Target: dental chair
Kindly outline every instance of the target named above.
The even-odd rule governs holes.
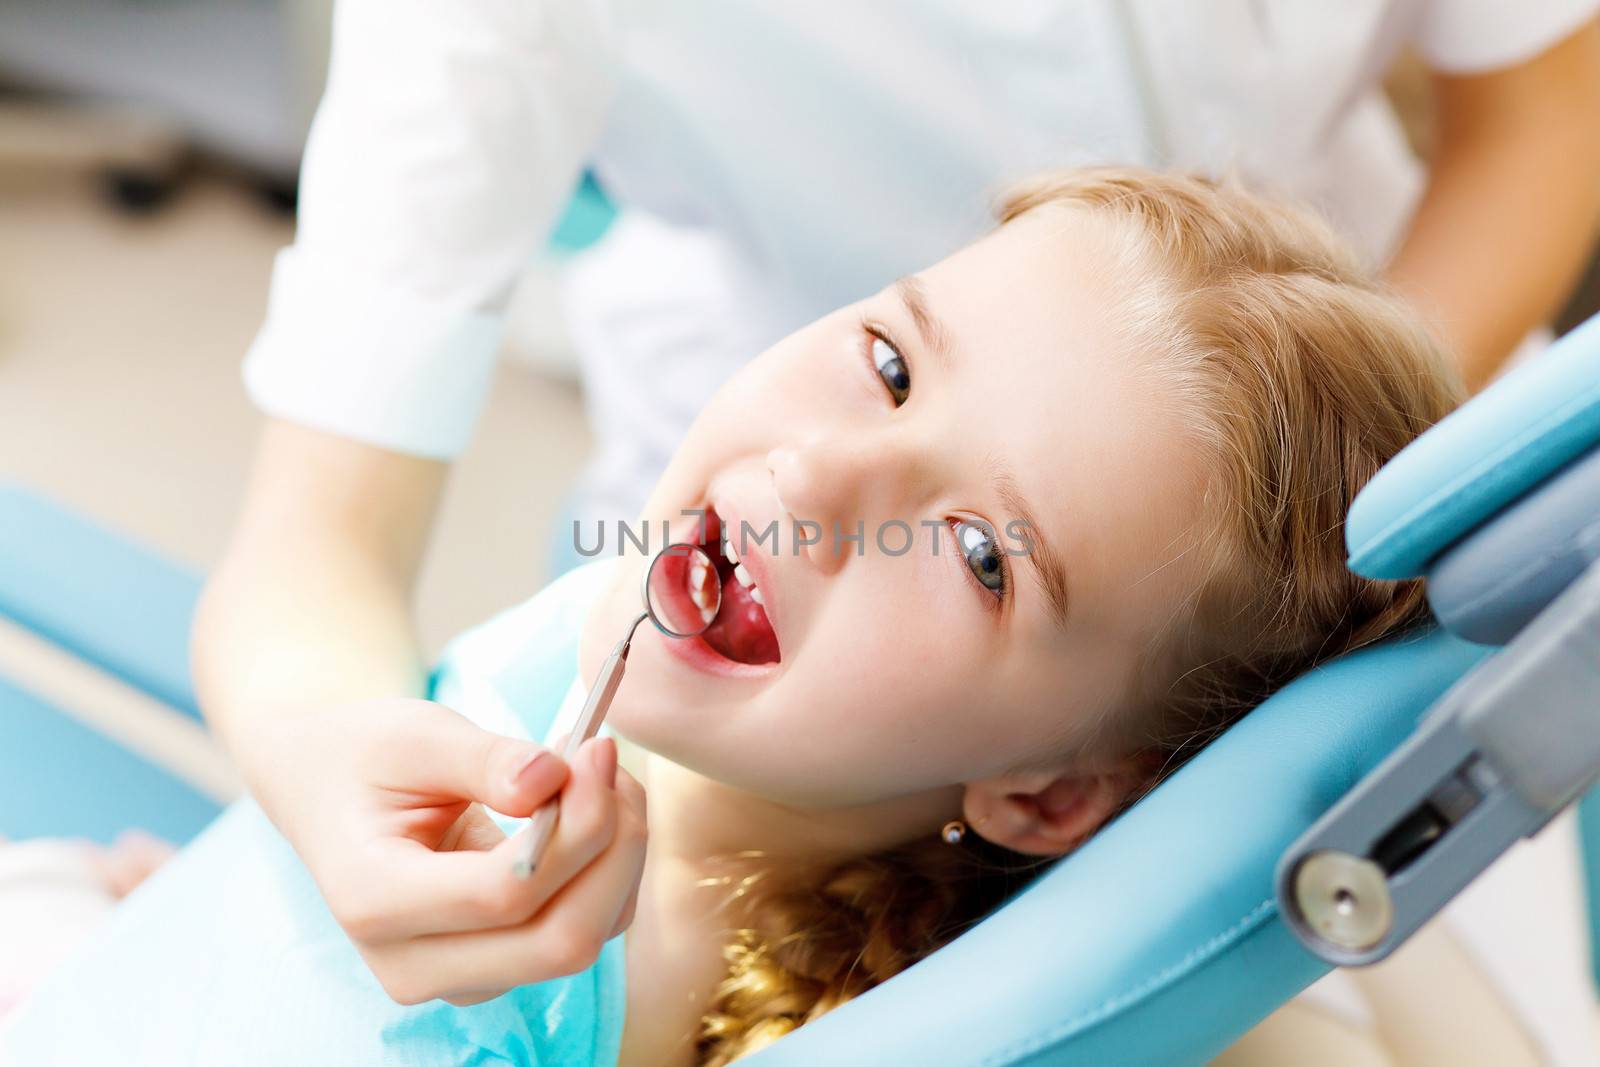
[[[1351,567],[1376,578],[1426,575],[1439,627],[1361,650],[1307,673],[1250,713],[1149,796],[950,946],[744,1061],[762,1067],[871,1064],[967,1067],[1204,1063],[1335,965],[1380,960],[1506,849],[1580,797],[1600,772],[1600,383],[1600,317],[1495,384],[1401,453],[1361,494],[1346,523]],[[0,651],[47,647],[80,661],[81,668],[198,729],[187,674],[185,635],[199,580],[146,551],[19,488],[0,488],[0,638]],[[204,823],[221,799],[106,738],[61,690],[52,697],[2,680],[12,666],[0,655],[0,835],[77,834],[105,839],[122,826],[141,825],[183,841]],[[1592,910],[1600,893],[1600,792],[1580,801]]]

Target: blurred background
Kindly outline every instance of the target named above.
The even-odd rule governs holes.
[[[220,556],[238,505],[260,419],[241,387],[240,362],[262,319],[272,256],[292,238],[298,156],[324,77],[331,0],[3,0],[0,4],[0,484],[15,482],[92,517],[202,574]],[[496,385],[471,447],[456,464],[422,587],[419,615],[429,648],[541,586],[560,502],[591,448],[573,353],[560,318],[562,267],[605,227],[606,215],[579,203],[518,286]],[[1570,823],[1564,817],[1557,832],[1542,834],[1516,885],[1477,886],[1465,904],[1500,934],[1504,959],[1540,943],[1527,924],[1583,928]],[[1420,156],[1429,152],[1431,115],[1425,71],[1405,59],[1390,74],[1387,88]],[[155,731],[135,747],[190,768],[218,756]],[[1557,326],[1558,334],[1600,308],[1600,273],[1592,267]],[[1518,990],[1525,1000],[1574,995],[1577,956],[1550,972],[1550,987]],[[1540,916],[1517,907],[1523,889],[1550,902]]]
[[[332,0],[6,0],[0,7],[0,478],[17,480],[96,517],[201,571],[220,554],[238,501],[258,420],[239,382],[239,363],[262,318],[272,254],[291,239],[298,157],[324,78]],[[589,451],[573,352],[560,320],[561,263],[602,231],[606,218],[579,206],[528,270],[515,296],[499,377],[472,447],[457,465],[421,593],[420,615],[429,646],[538,588],[561,496]],[[1404,58],[1388,77],[1389,92],[1422,156],[1431,142],[1427,78],[1420,64]],[[1600,307],[1600,275],[1592,268],[1557,332]]]
[[[16,480],[89,514],[202,571],[220,554],[236,507],[259,420],[240,383],[239,363],[263,316],[271,256],[291,239],[299,154],[325,74],[332,0],[6,0],[0,7],[0,479]],[[530,265],[515,297],[498,381],[472,447],[457,465],[421,593],[420,616],[429,647],[539,586],[559,502],[589,450],[572,349],[562,326],[559,296],[562,263],[603,230],[606,217],[581,205],[559,226],[545,255]],[[1404,58],[1389,75],[1388,90],[1421,156],[1431,143],[1427,76],[1419,63]],[[1556,332],[1600,308],[1600,274],[1592,268]]]
[[[332,0],[6,0],[0,7],[0,480],[15,480],[120,529],[199,571],[220,556],[240,496],[259,417],[243,393],[239,364],[263,317],[272,255],[291,240],[298,155],[322,85]],[[603,219],[573,216],[562,224],[548,254],[531,264],[517,294],[498,379],[472,447],[456,466],[422,591],[421,618],[430,647],[539,587],[561,495],[589,451],[574,362],[559,316],[560,262],[599,230]]]

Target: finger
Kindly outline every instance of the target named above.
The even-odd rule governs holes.
[[[619,799],[637,813],[642,820],[647,820],[647,801],[645,788],[631,773],[619,766],[615,783],[615,787],[619,794]]]
[[[473,804],[468,807],[446,834],[438,847],[437,851],[490,851],[506,840],[507,835],[481,805]]]
[[[438,998],[458,1007],[469,1007],[484,1003],[508,992],[508,988],[485,988],[468,991],[456,991]],[[640,888],[640,879],[636,878],[632,889],[622,907],[617,919],[603,940],[610,941],[631,926],[635,915]],[[634,781],[630,792],[633,796],[633,800],[622,800],[619,796],[619,813],[621,818],[631,820],[634,825],[643,828],[643,817],[640,813],[644,790]],[[642,875],[644,858],[640,857],[639,866]],[[622,792],[622,783],[618,782],[619,792]]]
[[[619,770],[617,785],[619,803],[626,811],[622,818],[632,818],[646,836],[646,855],[648,855],[648,829],[645,790],[626,770]],[[634,922],[640,886],[636,885],[621,908],[617,918],[607,935],[606,940],[612,939],[625,931]]]
[[[616,921],[612,926],[606,937],[608,941],[625,932],[632,924],[636,914],[638,894],[637,884],[626,900]]]
[[[646,840],[646,854],[648,854],[648,839],[650,835],[650,825],[645,803],[645,789],[633,776],[619,767],[616,776],[616,789],[619,805],[624,808],[643,830]],[[634,916],[638,909],[638,886],[635,884],[633,892],[628,894],[605,940],[609,941],[634,924]]]
[[[491,849],[436,852],[417,842],[401,838],[382,839],[356,857],[359,864],[325,889],[334,915],[354,939],[370,944],[425,936],[506,927],[526,921],[609,844],[616,827],[616,792],[600,783],[592,752],[574,758],[574,772],[561,794],[555,832],[532,878],[519,878],[513,870],[526,842],[527,830],[502,840]],[[383,887],[381,895],[372,893],[374,883]],[[486,828],[471,831],[487,838]]]
[[[375,776],[381,786],[398,793],[476,801],[508,815],[524,818],[561,789],[569,771],[560,755],[532,742],[498,735],[481,728],[443,705],[428,704],[424,713],[412,717],[391,743],[383,746]]]
[[[558,892],[533,920],[512,928],[430,936],[387,945],[368,958],[378,973],[407,976],[384,984],[392,992],[427,999],[434,997],[475,997],[487,990],[503,990],[578,972],[593,964],[614,922],[620,906],[636,889],[642,876],[646,848],[643,834],[630,826],[629,833],[619,836],[605,853]]]
[[[481,805],[472,805],[452,826],[437,846],[437,850],[467,849],[486,850],[493,849],[507,840],[507,835]]]
[[[546,890],[539,898],[540,904],[590,862],[608,845],[616,826],[618,796],[609,779],[615,758],[607,759],[608,752],[615,752],[609,742],[593,739],[582,744],[572,759],[573,775],[556,802],[555,822],[542,853],[536,860],[529,880],[545,886]],[[511,868],[518,868],[527,856],[532,824],[496,849]]]
[[[124,897],[175,854],[176,850],[171,844],[138,830],[129,830],[120,834],[104,855],[108,886],[117,897]]]

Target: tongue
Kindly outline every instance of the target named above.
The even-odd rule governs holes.
[[[749,589],[730,575],[723,584],[721,608],[714,622],[704,635],[704,639],[715,651],[729,659],[748,664],[772,663],[779,661],[779,650],[776,637],[763,607],[751,597]]]

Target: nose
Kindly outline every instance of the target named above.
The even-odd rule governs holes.
[[[909,499],[911,467],[901,449],[885,442],[829,435],[772,448],[765,459],[780,505],[796,521],[794,536],[816,541],[805,546],[806,555],[825,573],[837,572],[848,556],[872,551],[874,533],[871,518],[895,510],[897,500]],[[850,540],[859,534],[864,540]]]

